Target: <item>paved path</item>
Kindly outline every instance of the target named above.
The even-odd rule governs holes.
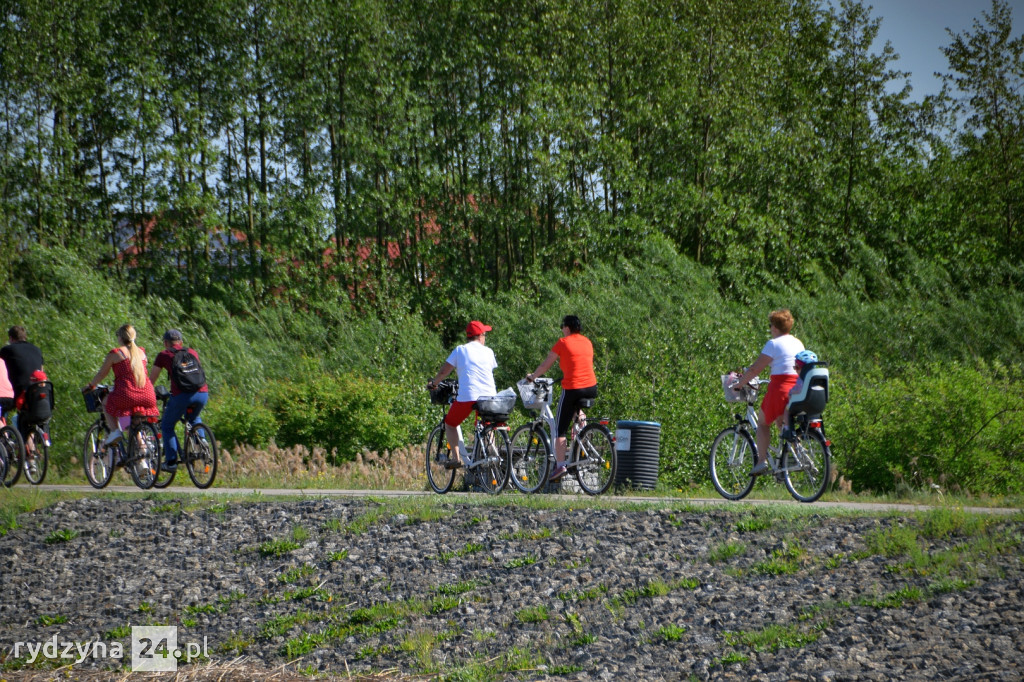
[[[81,493],[100,493],[105,492],[178,495],[185,494],[233,494],[237,495],[256,494],[267,496],[324,497],[392,497],[431,496],[434,494],[420,491],[271,488],[236,488],[216,487],[204,490],[183,486],[176,486],[161,490],[155,488],[144,491],[134,486],[108,486],[102,490],[96,490],[89,485],[40,485],[36,489],[43,491],[65,491]],[[715,498],[700,498],[628,496],[609,496],[602,499],[626,502],[644,502],[660,504],[690,504],[706,506],[727,506],[739,504],[766,505],[783,505],[864,511],[889,511],[909,513],[939,508],[950,505],[937,504],[933,505],[894,503],[819,501],[807,505],[793,500],[745,499],[737,503]],[[961,507],[965,512],[1010,515],[1018,513],[1021,509],[1000,507]],[[462,498],[481,497],[481,493],[461,493],[451,492],[446,497]],[[556,495],[558,499],[570,500],[580,499],[580,495]]]

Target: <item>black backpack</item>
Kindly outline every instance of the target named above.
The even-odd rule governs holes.
[[[25,391],[23,404],[19,412],[19,419],[32,424],[44,422],[51,418],[54,403],[52,383],[48,381],[31,383]]]
[[[172,378],[182,392],[189,393],[199,391],[206,383],[206,377],[198,358],[190,352],[188,348],[182,348],[175,351],[172,360],[172,365],[169,372]]]

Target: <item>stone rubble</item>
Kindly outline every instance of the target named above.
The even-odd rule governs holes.
[[[345,528],[382,506],[371,499],[328,499],[215,503],[206,498],[118,500],[91,498],[68,501],[19,517],[19,526],[0,538],[0,568],[5,579],[0,608],[0,655],[10,668],[14,642],[119,642],[130,655],[129,625],[176,625],[179,646],[205,639],[212,661],[246,660],[262,666],[339,676],[395,670],[398,677],[489,666],[494,679],[838,681],[843,680],[1018,680],[1024,678],[1024,619],[1019,517],[999,522],[1017,537],[1014,549],[969,560],[949,573],[919,575],[898,568],[906,559],[869,555],[863,538],[873,530],[906,521],[895,516],[809,515],[774,519],[761,531],[739,532],[736,521],[754,516],[748,509],[531,509],[526,505],[491,506],[453,501],[437,507],[439,521],[386,511],[354,532]],[[796,557],[798,571],[771,576],[753,567],[780,556]],[[888,609],[862,603],[914,587],[924,595]],[[775,626],[788,634],[755,648],[741,638]],[[299,547],[263,557],[259,544],[296,539]],[[929,588],[938,581],[957,579],[969,568],[973,583],[944,591]],[[737,555],[715,562],[711,553],[728,541],[745,546]],[[117,661],[88,659],[74,669],[118,668]],[[930,546],[935,553],[968,540],[956,537]],[[54,541],[54,532],[78,532],[71,540]],[[304,640],[308,649],[292,654]]]

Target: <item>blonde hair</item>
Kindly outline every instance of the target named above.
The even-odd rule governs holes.
[[[119,328],[116,334],[119,341],[128,348],[135,385],[140,388],[144,387],[146,383],[147,377],[145,369],[145,361],[143,353],[139,347],[134,343],[137,335],[136,331],[133,326],[126,324]]]

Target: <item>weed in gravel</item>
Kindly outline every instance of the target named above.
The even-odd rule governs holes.
[[[964,590],[971,588],[977,583],[973,580],[955,579],[943,579],[929,584],[927,592],[931,595],[935,595]]]
[[[724,667],[729,665],[745,663],[749,660],[749,657],[734,651],[727,654],[716,660],[717,665]]]
[[[344,527],[340,519],[336,518],[331,518],[324,522],[321,527],[323,531],[336,532],[341,533]]]
[[[481,584],[475,580],[469,580],[456,583],[448,583],[439,585],[434,589],[440,594],[454,596],[460,595],[471,591]]]
[[[521,530],[514,532],[504,532],[499,535],[499,539],[505,541],[529,541],[550,538],[553,534],[552,528],[544,527],[538,530]]]
[[[218,645],[217,652],[222,654],[241,655],[245,654],[249,647],[254,644],[255,640],[252,636],[242,635],[233,631],[228,636],[225,640]]]
[[[462,549],[451,551],[442,551],[437,558],[443,563],[447,563],[451,560],[457,557],[465,556],[469,554],[482,551],[484,548],[482,544],[478,543],[469,542]]]
[[[682,635],[686,633],[686,628],[673,624],[668,624],[655,631],[654,636],[659,637],[667,641],[681,641]]]
[[[523,623],[535,623],[549,620],[550,616],[546,605],[542,604],[534,607],[528,607],[518,610],[515,615],[516,619]]]
[[[138,611],[141,613],[148,613],[152,612],[153,607],[148,601],[144,601],[139,604]]]
[[[438,672],[439,668],[433,657],[433,653],[438,640],[435,632],[426,630],[418,630],[407,634],[399,646],[400,650],[411,653],[414,657],[417,670],[424,674],[432,674]]]
[[[497,633],[489,629],[484,630],[482,629],[476,629],[472,634],[473,641],[482,642],[493,640],[497,637]]]
[[[919,549],[917,538],[918,534],[917,530],[909,527],[895,525],[870,531],[865,536],[865,541],[869,550],[874,554],[882,555],[889,558],[906,555]]]
[[[518,673],[538,670],[545,662],[544,658],[539,654],[514,647],[499,658],[485,658],[481,655],[477,655],[470,661],[444,670],[440,678],[454,682],[484,682],[490,680],[516,678]]]
[[[344,550],[331,552],[327,555],[328,560],[333,562],[338,561],[343,561],[348,558],[349,554],[349,549]]]
[[[216,503],[208,507],[207,511],[213,514],[221,515],[226,514],[230,506],[228,503]]]
[[[61,529],[53,531],[47,535],[44,541],[47,544],[55,544],[67,542],[79,536],[79,531],[71,529]]]
[[[180,516],[182,511],[181,503],[177,501],[154,506],[151,511],[156,514],[164,514],[168,513]]]
[[[725,632],[726,643],[732,646],[745,645],[759,652],[768,651],[776,651],[781,648],[796,648],[815,641],[819,638],[820,632],[803,632],[797,625],[783,625],[771,624],[760,630],[753,631]]]
[[[311,576],[316,572],[316,567],[309,564],[305,564],[288,570],[278,576],[279,581],[286,584],[293,584],[304,578]]]
[[[308,530],[301,525],[295,524],[292,529],[292,540],[300,545],[308,541],[310,534]]]
[[[978,515],[966,513],[961,509],[943,507],[916,514],[917,519],[920,524],[922,536],[933,539],[945,539],[955,535],[966,537],[974,536],[984,532],[996,520],[989,518],[984,518]]]
[[[366,511],[358,516],[345,526],[345,531],[349,534],[356,535],[360,535],[364,533],[372,526],[379,522],[385,513],[383,508],[374,508]]]
[[[264,557],[270,557],[279,558],[301,547],[301,545],[295,542],[287,540],[273,540],[266,541],[258,545],[255,549]]]
[[[451,610],[458,607],[461,602],[460,598],[457,596],[442,595],[435,598],[432,602],[430,608],[430,613],[436,614]]]
[[[568,664],[563,665],[558,665],[552,666],[547,670],[548,675],[557,676],[570,675],[584,670],[583,666]]]
[[[743,533],[753,533],[762,531],[771,528],[773,523],[771,519],[762,517],[747,517],[739,519],[736,523],[736,531]]]
[[[193,628],[198,625],[198,621],[193,618],[186,617],[181,619],[181,626],[188,628]]]
[[[504,564],[504,568],[509,569],[514,569],[521,568],[535,564],[537,562],[537,558],[531,554],[524,557],[518,557],[509,561]]]
[[[67,616],[61,615],[50,615],[42,614],[36,620],[37,624],[44,626],[48,626],[66,623],[68,619]]]
[[[118,626],[104,633],[104,639],[113,640],[119,640],[127,638],[131,633],[131,625],[121,625],[123,626]]]
[[[773,551],[770,557],[751,566],[751,571],[759,574],[776,576],[797,573],[800,569],[800,560],[806,552],[797,545],[790,545]]]
[[[727,561],[732,558],[743,554],[746,548],[746,544],[741,542],[730,542],[726,541],[717,545],[710,550],[708,556],[708,562],[712,564]]]
[[[564,601],[583,601],[601,598],[609,592],[608,585],[600,584],[586,590],[577,590],[560,593],[558,597]]]
[[[878,598],[863,597],[856,602],[858,605],[871,607],[877,609],[885,609],[900,608],[909,602],[917,602],[922,600],[925,596],[924,591],[917,587],[913,586],[907,586],[886,594]]]

